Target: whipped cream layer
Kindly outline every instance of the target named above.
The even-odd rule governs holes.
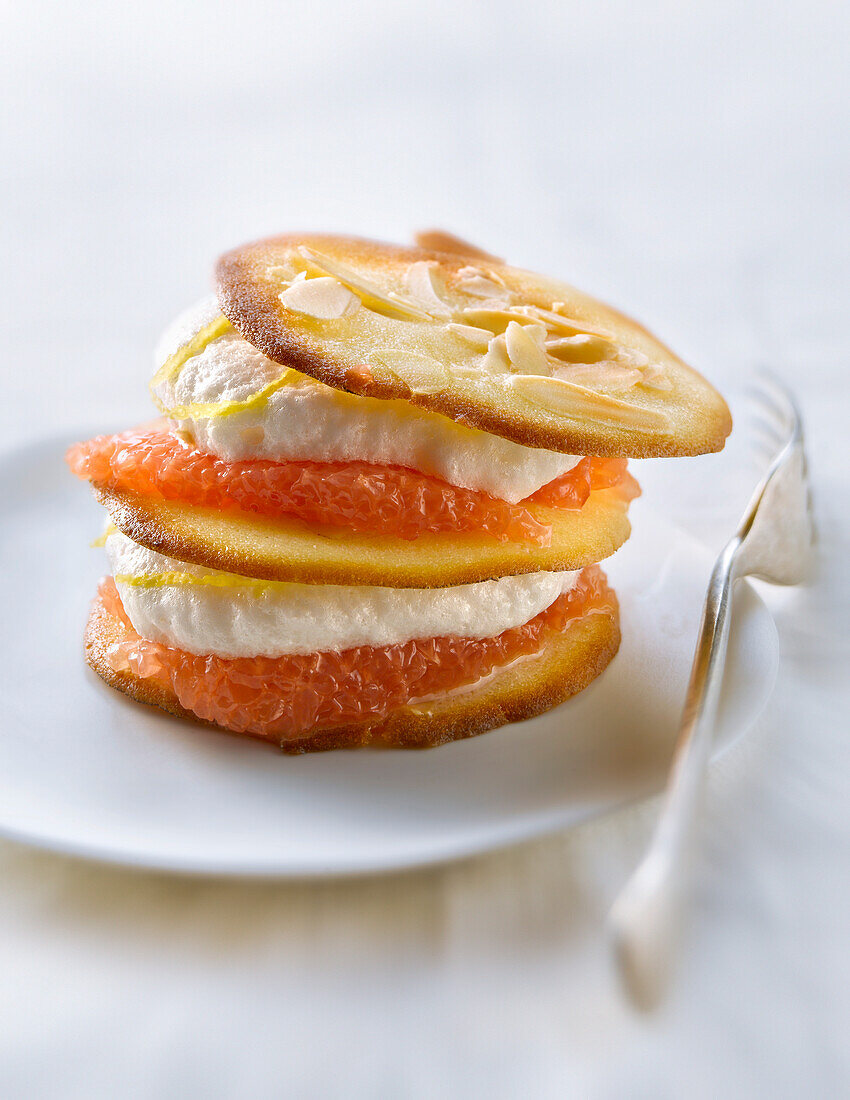
[[[340,392],[314,379],[292,372],[295,379],[282,385],[258,407],[222,415],[188,415],[173,419],[177,427],[190,435],[199,448],[229,462],[248,459],[333,461],[358,461],[406,467],[438,477],[456,486],[482,491],[515,504],[573,467],[582,459],[543,449],[526,447],[413,406],[402,400],[387,401]],[[281,376],[285,368],[265,356],[231,329],[186,361],[175,380],[164,380],[154,387],[155,394],[167,409],[245,400]],[[157,369],[222,313],[213,295],[185,312],[167,329],[156,350]]]
[[[409,589],[260,582],[185,563],[144,548],[117,531],[108,535],[105,548],[124,608],[136,632],[143,638],[199,655],[214,654],[222,657],[277,656],[346,649],[360,645],[384,646],[416,639],[445,636],[487,638],[523,624],[539,614],[576,583],[579,572],[541,572],[440,589]]]

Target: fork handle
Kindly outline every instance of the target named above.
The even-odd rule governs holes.
[[[697,816],[703,794],[706,771],[712,745],[729,634],[732,592],[736,576],[736,557],[741,541],[737,535],[720,553],[710,579],[666,795],[647,853],[617,898],[609,916],[616,966],[629,999],[640,1009],[650,1009],[658,1003],[666,989],[682,931]]]

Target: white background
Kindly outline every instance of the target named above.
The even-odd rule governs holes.
[[[404,240],[416,226],[443,225],[520,264],[561,275],[635,313],[733,396],[753,366],[769,364],[797,389],[808,420],[822,540],[821,574],[813,589],[774,600],[784,665],[772,704],[745,749],[714,778],[691,945],[671,1004],[654,1020],[633,1019],[618,1001],[599,928],[607,906],[638,855],[652,819],[652,807],[561,837],[445,870],[344,885],[223,884],[119,872],[0,844],[0,1093],[2,1097],[586,1097],[611,1098],[836,1096],[850,1088],[850,950],[850,724],[847,703],[846,449],[848,406],[846,312],[850,283],[848,9],[837,3],[676,2],[355,4],[301,3],[4,4],[0,36],[2,400],[3,447],[49,430],[128,425],[149,414],[145,386],[153,340],[172,314],[205,291],[217,252],[274,230],[326,229]],[[718,545],[747,492],[753,467],[729,456],[645,471],[656,500]]]

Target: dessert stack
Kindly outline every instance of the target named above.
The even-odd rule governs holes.
[[[626,468],[629,457],[690,455],[722,448],[732,422],[718,393],[639,325],[566,284],[519,270],[442,233],[430,233],[408,248],[336,236],[290,235],[243,246],[219,259],[215,294],[179,317],[160,340],[151,390],[161,418],[135,429],[75,444],[67,460],[109,512],[104,544],[111,573],[101,584],[85,631],[86,661],[107,683],[143,703],[299,752],[367,745],[430,747],[538,714],[586,687],[615,656],[620,638],[617,600],[598,565],[629,537],[628,505],[640,490]]]

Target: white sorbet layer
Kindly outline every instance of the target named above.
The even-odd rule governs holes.
[[[230,462],[247,459],[335,461],[354,461],[403,466],[441,478],[453,485],[482,491],[515,504],[576,465],[582,458],[538,448],[529,448],[474,428],[467,427],[437,413],[421,410],[402,400],[387,401],[344,393],[303,375],[300,381],[284,385],[260,408],[226,415],[190,417],[173,421],[203,450]],[[246,399],[277,378],[284,370],[232,330],[216,339],[184,365],[175,382],[157,385],[156,394],[167,408]],[[156,369],[221,313],[214,295],[185,312],[167,329],[156,350]]]
[[[223,657],[276,656],[345,649],[360,645],[380,646],[448,635],[477,638],[491,637],[528,622],[575,585],[579,572],[542,572],[438,589],[400,589],[376,587],[272,583],[259,587],[246,579],[181,562],[140,546],[121,533],[110,533],[105,542],[106,551],[124,608],[136,632],[143,638],[200,655],[215,654]],[[199,577],[229,578],[241,588],[177,582],[148,587],[130,583],[122,578],[155,577],[175,573]]]

